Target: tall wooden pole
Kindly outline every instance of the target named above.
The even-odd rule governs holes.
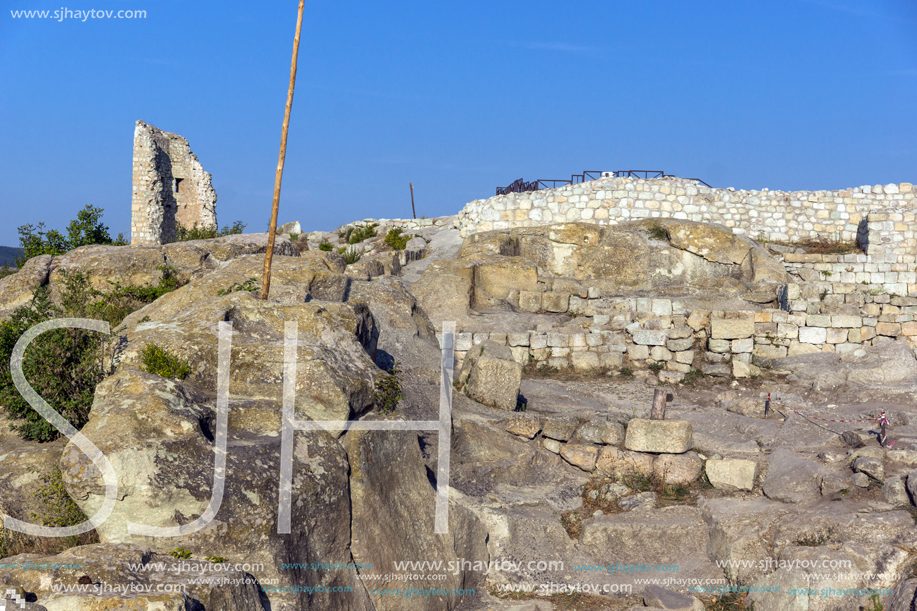
[[[413,187],[412,183],[409,183],[410,187],[411,194],[412,210],[412,215],[415,220],[416,218],[416,213],[414,203],[414,196]]]
[[[282,135],[274,188],[272,211],[264,267],[262,288],[260,296],[262,300],[266,300],[269,294],[270,284],[271,264],[275,239],[282,178],[286,150],[288,130],[294,92],[296,75],[299,44],[304,8],[304,0],[300,0],[294,42],[289,86],[282,129]]]

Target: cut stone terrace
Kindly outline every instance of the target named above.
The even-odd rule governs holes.
[[[832,239],[850,242],[859,238],[867,247],[867,254],[917,254],[917,240],[913,228],[914,214],[917,210],[913,185],[906,183],[859,187],[835,191],[753,191],[709,188],[692,180],[679,178],[641,179],[627,177],[600,179],[554,189],[508,194],[471,202],[459,213],[458,222],[463,237],[478,232],[574,221],[609,224],[644,218],[667,217],[719,224],[752,238],[776,241],[796,241],[804,239]]]

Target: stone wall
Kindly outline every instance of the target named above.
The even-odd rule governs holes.
[[[917,241],[906,219],[913,219],[917,204],[912,183],[860,187],[836,191],[753,191],[710,188],[691,180],[674,178],[644,180],[631,178],[604,178],[574,185],[525,193],[514,193],[471,202],[459,213],[459,224],[463,236],[484,231],[575,221],[610,224],[643,218],[666,217],[721,224],[751,238],[778,241],[795,241],[809,238],[854,241],[859,234],[869,245],[869,254],[917,254]],[[870,220],[880,224],[867,230],[861,229],[871,212],[876,215]]]
[[[178,225],[187,226],[215,227],[217,223],[215,208],[217,198],[211,182],[211,175],[203,170],[201,163],[191,150],[187,140],[179,135],[163,131],[142,121],[137,121],[134,134],[133,165],[132,178],[133,184],[131,234],[131,244],[164,244],[174,239]]]
[[[592,316],[576,318],[572,323],[556,327],[546,326],[520,333],[479,332],[467,328],[457,329],[455,341],[455,364],[457,368],[473,345],[490,340],[510,347],[517,362],[561,369],[571,367],[577,370],[606,369],[657,370],[660,380],[670,383],[680,382],[694,369],[707,375],[747,377],[758,373],[753,359],[774,358],[821,352],[854,352],[865,346],[905,338],[912,348],[917,348],[917,298],[878,296],[873,301],[855,309],[838,309],[833,313],[813,313],[772,308],[730,311],[688,310],[680,300],[623,297],[602,299],[605,313],[592,312]]]

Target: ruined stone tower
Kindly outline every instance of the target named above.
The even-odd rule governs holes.
[[[217,223],[215,208],[217,197],[211,182],[211,175],[205,171],[184,137],[164,131],[138,120],[135,127],[133,154],[133,182],[131,236],[131,244],[162,244],[171,241],[175,236],[178,225],[190,228],[196,224],[201,227],[216,227]]]

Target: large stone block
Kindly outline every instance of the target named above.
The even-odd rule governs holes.
[[[512,411],[516,408],[521,380],[522,367],[515,360],[509,347],[487,341],[467,351],[459,378],[459,384],[463,386],[469,397],[483,404],[498,408]]]
[[[625,441],[625,448],[629,450],[644,452],[681,454],[693,448],[693,429],[691,423],[686,421],[672,420],[633,419],[628,423]]]
[[[757,476],[758,467],[756,462],[742,459],[722,459],[720,460],[708,460],[704,468],[708,479],[715,488],[731,491],[740,490],[752,490]]]
[[[565,313],[569,309],[570,297],[570,293],[550,292],[545,292],[542,297],[542,307],[545,311],[555,313]]]
[[[638,329],[633,332],[632,336],[634,343],[639,345],[656,346],[663,346],[666,341],[666,333],[662,330]]]
[[[542,293],[530,291],[521,291],[519,294],[519,309],[525,312],[536,313],[542,311]]]
[[[713,319],[711,322],[711,337],[714,339],[742,339],[752,337],[755,331],[754,323],[754,319]]]

